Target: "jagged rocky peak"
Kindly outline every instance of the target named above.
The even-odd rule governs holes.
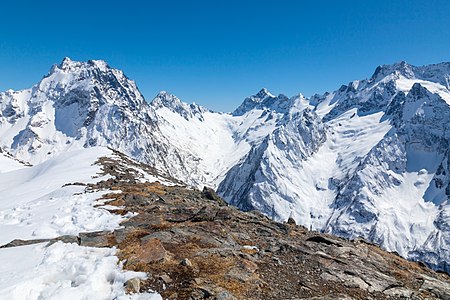
[[[386,77],[387,76],[392,74],[396,74],[401,75],[407,78],[411,79],[415,77],[415,71],[416,67],[413,66],[404,61],[400,61],[402,62],[395,63],[391,65],[381,65],[377,67],[374,73],[371,78],[371,80],[376,81]]]
[[[446,62],[435,64],[420,66],[415,66],[403,61],[389,65],[381,65],[377,68],[369,81],[372,82],[377,82],[389,76],[394,76],[394,79],[398,79],[399,77],[403,77],[407,79],[418,79],[438,83],[442,85],[449,90],[450,86],[450,63]]]
[[[103,116],[97,116],[97,112],[102,110],[104,115],[108,110],[115,116],[111,119],[123,119],[127,116],[137,116],[142,114],[151,115],[148,105],[134,82],[126,77],[122,71],[110,67],[104,60],[90,60],[86,62],[74,61],[67,57],[58,65],[53,66],[49,74],[42,79],[33,89],[31,97],[31,111],[35,113],[41,111],[47,101],[51,101],[55,110],[56,128],[69,136],[78,136],[81,128],[89,126],[96,117],[100,120]]]
[[[77,62],[72,61],[69,57],[65,57],[59,65],[55,65],[55,67],[57,66],[60,68],[58,69],[66,70],[70,69],[70,67],[74,65]]]
[[[123,107],[127,106],[133,109],[141,109],[142,105],[146,105],[145,99],[139,91],[134,81],[127,78],[121,70],[111,68],[105,61],[99,60],[89,60],[85,62],[74,61],[67,57],[58,65],[54,65],[50,71],[39,83],[33,90],[33,97],[43,100],[48,99],[54,101],[56,106],[65,106],[70,105],[75,102],[87,104],[90,103],[102,104],[106,103],[115,104]]]
[[[442,63],[429,65],[418,68],[417,72],[416,72],[420,78],[426,80],[439,83],[440,84],[444,86],[445,88],[450,89],[450,62],[444,62]]]
[[[421,100],[422,98],[427,97],[430,93],[424,86],[419,83],[414,83],[409,93],[415,101]]]
[[[263,88],[256,94],[248,97],[244,99],[243,103],[233,112],[233,115],[238,116],[243,115],[253,109],[259,106],[268,98],[277,98],[269,92],[266,88]]]
[[[262,88],[256,95],[252,96],[255,100],[258,99],[260,100],[260,102],[264,99],[268,97],[275,97],[274,95],[269,92],[266,88]]]
[[[88,65],[99,68],[103,70],[105,70],[109,67],[107,63],[105,61],[101,60],[89,60],[86,62],[82,62],[74,61],[68,57],[65,57],[59,65],[55,65],[54,67],[56,67],[61,70],[63,70],[67,72],[72,71],[77,68],[80,68],[84,66]]]
[[[151,101],[150,105],[156,110],[166,108],[180,115],[187,120],[191,118],[195,117],[200,120],[203,120],[203,113],[208,111],[205,107],[200,106],[195,103],[189,104],[183,102],[176,96],[166,91],[162,91]]]
[[[357,93],[359,85],[360,85],[360,81],[357,80],[355,81],[350,82],[346,85],[341,85],[341,86],[338,91],[340,93]]]
[[[150,105],[156,109],[166,107],[172,110],[175,110],[183,106],[184,103],[176,96],[166,91],[160,91],[156,96],[150,103]]]
[[[58,66],[61,69],[69,70],[72,69],[72,70],[78,67],[79,68],[84,68],[88,67],[95,68],[99,69],[103,71],[107,71],[109,69],[113,69],[105,60],[97,60],[91,59],[84,62],[83,61],[79,61],[73,60],[69,57],[65,57]],[[115,69],[117,71],[122,73],[122,71],[120,70]]]
[[[232,114],[235,116],[240,116],[245,114],[253,109],[267,109],[279,112],[285,112],[289,108],[292,101],[286,96],[282,94],[275,96],[271,93],[265,88],[263,88],[256,94],[246,98],[243,102]]]
[[[152,135],[158,134],[155,111],[149,106],[133,81],[127,78],[122,71],[109,67],[106,62],[92,60],[85,62],[79,62],[66,58],[59,64],[53,66],[48,74],[36,85],[30,90],[24,90],[22,94],[10,99],[1,109],[1,115],[7,116],[7,121],[12,124],[17,118],[23,118],[24,128],[14,128],[10,139],[3,139],[4,146],[12,153],[24,160],[33,163],[38,163],[52,156],[64,152],[67,147],[88,147],[102,145],[118,149],[138,159],[149,160],[149,148],[153,147]]]
[[[422,84],[417,82],[413,84],[413,85],[405,99],[405,102],[403,106],[403,116],[410,118],[417,115],[424,119],[428,118],[432,118],[437,115],[441,115],[448,112],[450,108],[447,102],[439,95],[432,92]],[[439,122],[439,124],[444,124],[447,122]]]
[[[122,71],[111,68],[108,63],[102,60],[89,60],[85,62],[79,61],[75,61],[69,58],[70,57],[65,57],[60,64],[53,65],[49,73],[46,77],[49,77],[56,73],[60,75],[63,73],[70,74],[74,76],[81,76],[86,77],[103,73],[114,70],[116,74],[124,76]]]

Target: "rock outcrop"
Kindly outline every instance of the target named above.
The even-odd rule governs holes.
[[[113,189],[120,189],[123,193],[115,193],[108,196],[110,203],[121,206],[121,211],[137,213],[134,217],[123,223],[124,228],[115,231],[110,243],[120,249],[120,258],[125,261],[124,267],[131,270],[148,272],[149,278],[140,282],[141,291],[149,289],[156,290],[166,299],[450,299],[450,278],[447,274],[434,272],[422,264],[405,260],[397,254],[384,251],[379,247],[362,239],[348,240],[309,230],[292,222],[286,223],[276,222],[256,211],[243,212],[231,206],[226,206],[207,188],[203,192],[178,185],[168,186],[157,183],[143,183],[135,181],[125,175],[126,168],[116,173],[117,164],[111,161],[103,161],[103,169],[116,179],[106,184]],[[107,187],[101,185],[89,187],[94,189]]]

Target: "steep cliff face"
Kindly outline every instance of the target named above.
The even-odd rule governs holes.
[[[297,183],[298,171],[302,169],[302,162],[315,153],[326,140],[325,126],[315,112],[307,108],[300,112],[287,114],[279,121],[275,130],[267,136],[263,142],[254,146],[242,161],[233,167],[219,186],[218,191],[230,203],[244,210],[251,210],[256,209],[268,213],[272,218],[280,220],[286,219],[294,211],[298,196],[296,192],[300,187]],[[302,211],[309,209],[301,206]]]

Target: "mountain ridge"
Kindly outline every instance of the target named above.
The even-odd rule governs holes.
[[[361,236],[412,259],[424,259],[434,268],[450,271],[446,261],[450,261],[449,244],[449,178],[446,162],[450,139],[447,121],[450,115],[450,63],[416,67],[403,62],[379,66],[370,78],[351,82],[335,91],[307,98],[300,94],[290,98],[281,94],[275,97],[265,87],[255,95],[249,97],[231,114],[214,112],[195,104],[186,104],[172,94],[161,92],[152,101],[147,102],[134,83],[120,71],[112,68],[104,61],[75,62],[66,57],[59,65],[54,65],[49,73],[34,87],[25,91],[0,93],[0,125],[1,147],[19,159],[33,163],[38,163],[68,150],[97,146],[109,146],[194,187],[212,186],[229,202],[245,210],[257,209],[278,221],[284,221],[291,217],[304,226],[350,238]]]

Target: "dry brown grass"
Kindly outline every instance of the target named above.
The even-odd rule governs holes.
[[[164,195],[167,193],[166,190],[165,186],[161,185],[159,182],[155,182],[155,183],[150,184],[146,186],[146,191],[150,193],[155,193],[159,195]]]
[[[155,182],[153,183],[138,183],[138,184],[122,186],[121,189],[123,193],[127,193],[144,196],[148,196],[149,193],[154,193],[159,195],[162,196],[166,195],[167,191],[166,192],[166,187],[159,183],[160,182]]]
[[[246,249],[244,248],[240,250],[242,252],[250,255],[254,255],[254,254],[258,253],[258,250],[254,249]]]
[[[128,259],[132,255],[136,253],[137,248],[141,247],[140,246],[140,239],[145,236],[149,234],[149,232],[145,230],[140,229],[136,229],[128,234],[125,238],[118,246],[120,250],[119,255],[120,259]]]
[[[100,198],[98,199],[100,200],[115,199],[119,198],[121,194],[115,193],[109,193],[104,195]]]

